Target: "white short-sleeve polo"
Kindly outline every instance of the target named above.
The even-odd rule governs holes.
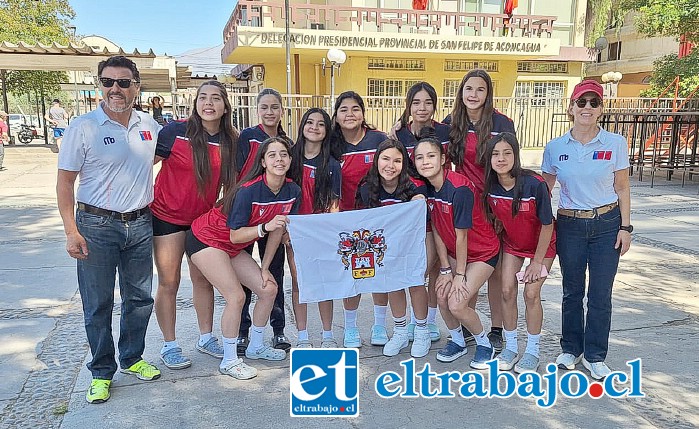
[[[614,172],[629,168],[628,145],[626,139],[620,135],[612,133],[600,128],[596,137],[588,143],[583,145],[572,137],[570,131],[564,135],[550,141],[545,148],[542,165],[542,172],[555,175],[560,185],[559,208],[568,209],[589,210],[618,201],[618,197],[614,189]]]

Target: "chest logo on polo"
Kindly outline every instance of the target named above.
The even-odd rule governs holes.
[[[103,139],[104,144],[107,145],[114,144],[115,142],[115,138],[111,137],[108,136]]]
[[[151,132],[146,130],[147,131],[139,131],[139,135],[140,135],[142,141],[152,141],[152,137]]]
[[[595,151],[594,150],[592,159],[595,160],[611,160],[612,155],[612,151]]]
[[[567,154],[563,154],[559,156],[559,161],[567,161],[569,159],[569,155]]]

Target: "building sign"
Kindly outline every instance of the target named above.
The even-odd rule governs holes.
[[[415,52],[449,54],[486,54],[501,55],[506,54],[544,56],[554,56],[559,54],[560,44],[559,39],[547,38],[496,37],[441,35],[366,33],[359,35],[349,35],[345,32],[321,30],[294,30],[290,35],[291,49],[315,49],[326,50],[330,48],[338,48],[349,51],[380,50],[388,50],[400,52]],[[271,31],[267,29],[238,28],[238,47],[257,47],[284,48],[286,38],[283,31]]]

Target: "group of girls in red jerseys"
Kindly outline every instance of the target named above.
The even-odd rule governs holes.
[[[241,358],[282,360],[291,344],[284,334],[283,272],[286,253],[292,278],[292,302],[298,333],[297,348],[314,346],[308,331],[308,305],[299,302],[299,285],[293,250],[286,231],[289,215],[323,213],[371,208],[414,200],[426,200],[429,218],[426,238],[428,287],[422,284],[397,292],[372,294],[375,314],[369,343],[382,346],[385,355],[394,356],[413,342],[409,352],[415,357],[424,357],[441,334],[435,318],[438,308],[451,336],[437,354],[437,359],[448,363],[466,354],[469,341],[477,346],[470,366],[481,370],[498,352],[498,364],[503,370],[529,371],[538,368],[542,312],[539,292],[555,254],[550,198],[546,183],[533,172],[521,169],[513,122],[493,108],[493,83],[485,71],[475,69],[463,78],[451,113],[442,124],[434,119],[437,97],[433,86],[421,81],[407,90],[405,111],[389,137],[367,123],[364,101],[355,91],[342,92],[335,101],[332,117],[319,107],[307,110],[300,121],[295,145],[288,139],[280,124],[283,113],[281,94],[269,88],[256,97],[260,125],[245,129],[238,135],[230,123],[231,109],[225,87],[211,81],[200,86],[194,111],[187,123],[172,123],[161,131],[156,161],[162,161],[153,207],[156,236],[155,255],[159,278],[155,309],[164,340],[161,358],[173,370],[192,365],[175,339],[175,308],[182,256],[186,252],[194,289],[193,298],[201,335],[195,349],[221,359],[220,371],[237,379],[250,379],[258,373]],[[361,347],[362,341],[356,317],[361,296],[344,298],[344,347]],[[517,275],[524,284],[528,336],[526,350],[520,359],[517,338]],[[322,328],[321,347],[338,347],[332,331],[333,301],[318,302]],[[487,333],[474,307],[479,290],[487,281],[492,327]],[[213,287],[227,302],[221,318],[222,341],[212,335]],[[263,339],[268,319],[275,333],[269,346]],[[394,322],[392,335],[387,334],[386,317],[389,304]],[[251,318],[248,309],[251,291],[258,296]],[[252,260],[252,246],[257,241],[261,265]],[[526,257],[532,259],[522,274],[518,274]]]

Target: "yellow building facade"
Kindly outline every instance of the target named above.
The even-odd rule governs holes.
[[[473,68],[485,68],[493,77],[496,97],[548,98],[569,96],[574,85],[581,80],[583,62],[592,61],[591,51],[584,46],[584,27],[578,24],[585,21],[586,0],[520,0],[511,17],[503,13],[505,0],[431,0],[425,10],[414,10],[411,0],[291,0],[290,8],[291,94],[325,96],[331,93],[330,64],[326,57],[329,49],[341,49],[346,55],[346,62],[334,73],[335,94],[350,89],[369,97],[403,97],[412,83],[423,80],[433,84],[440,97],[453,97],[462,77]],[[239,0],[224,30],[224,45],[222,56],[224,63],[239,64],[237,70],[248,79],[250,93],[264,87],[272,87],[287,93],[285,18],[283,1]]]

